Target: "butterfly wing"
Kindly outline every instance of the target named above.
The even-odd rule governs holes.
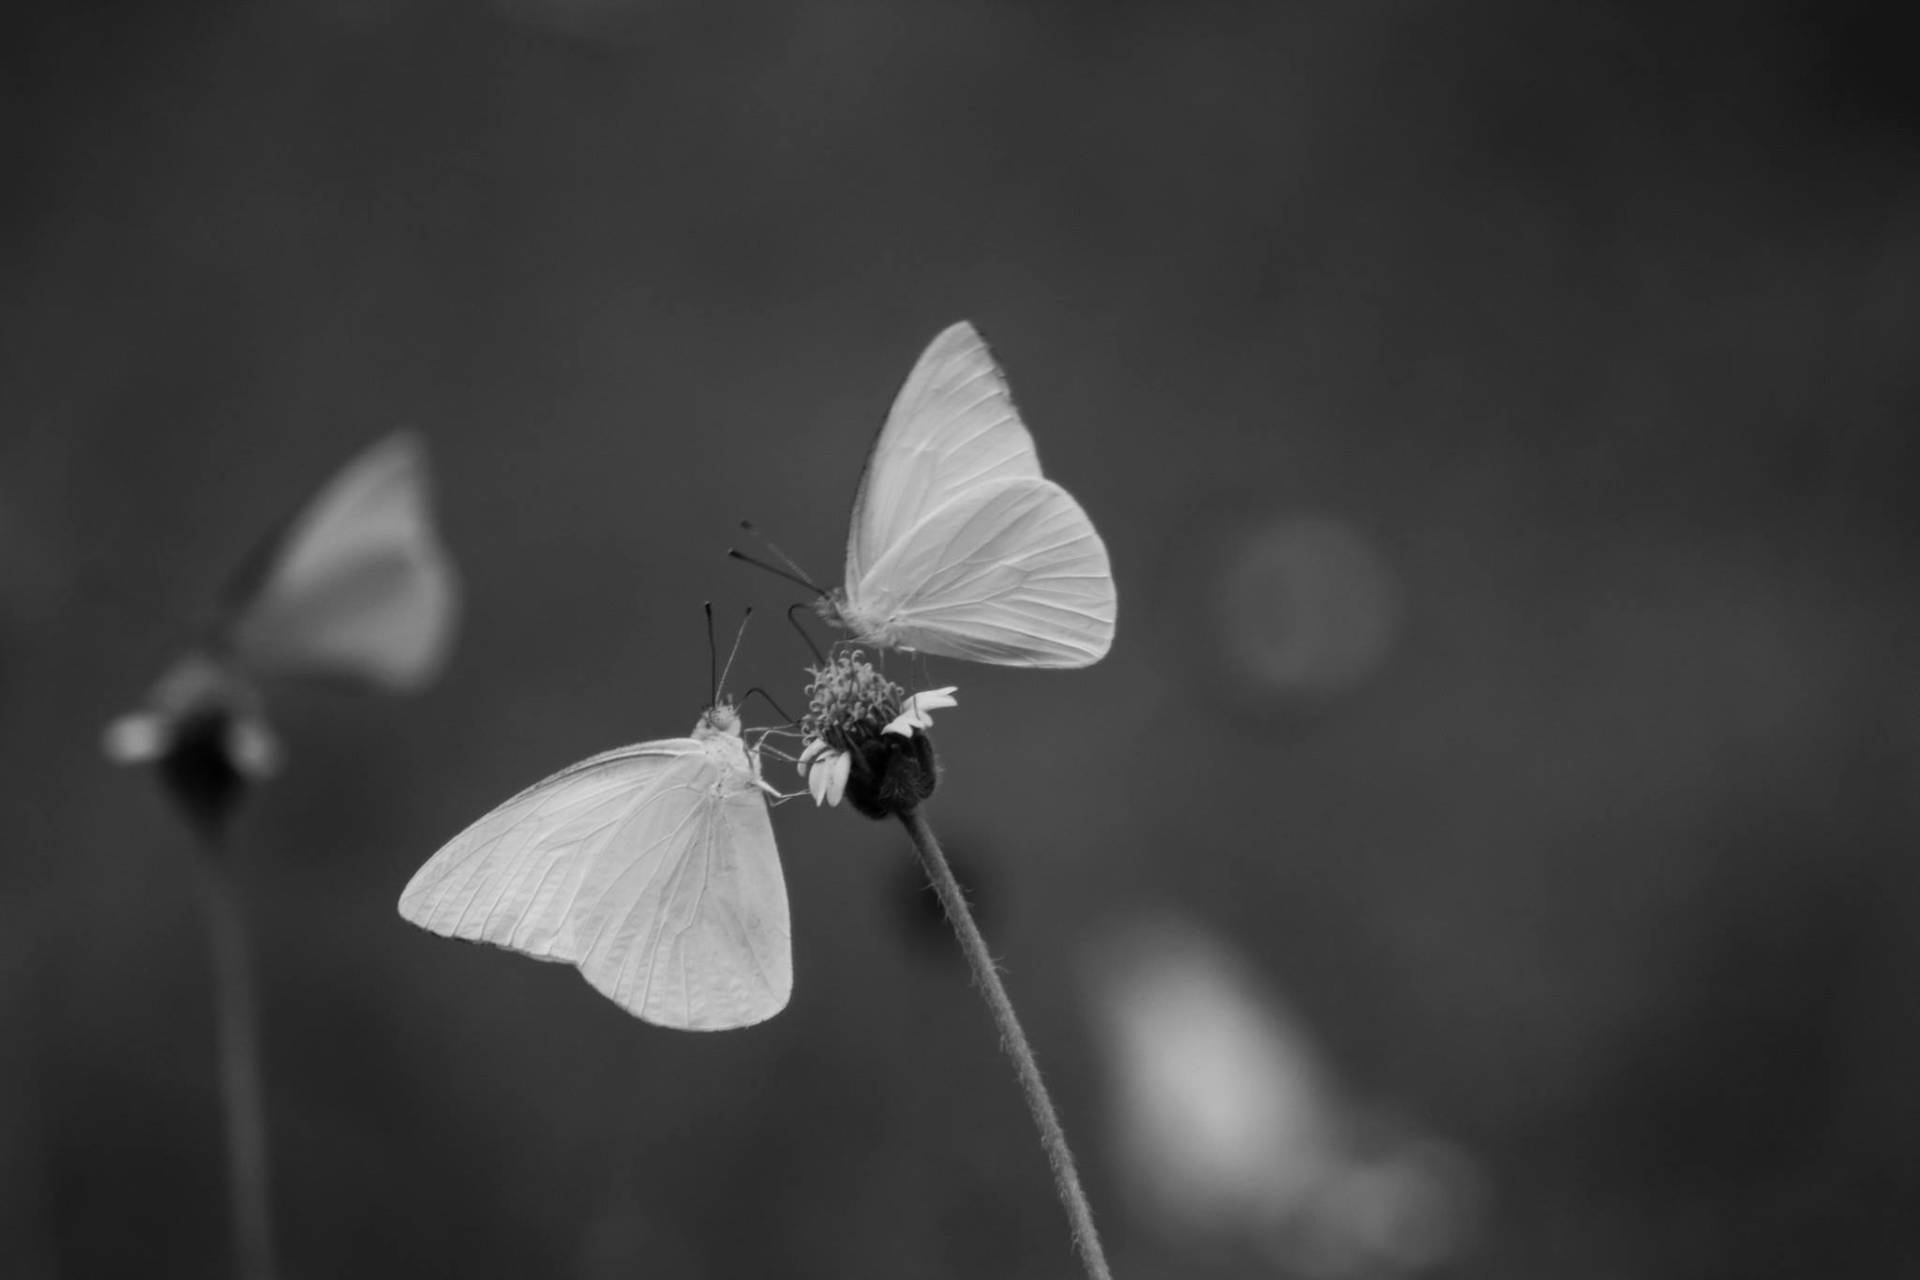
[[[458,611],[458,579],[434,528],[423,444],[417,435],[405,431],[387,437],[350,462],[295,518],[242,578],[239,609],[230,626],[233,645],[243,662],[257,670],[277,673],[346,676],[398,691],[417,688],[436,676],[450,647]]]
[[[598,990],[638,1017],[662,1026],[695,1030],[735,1028],[762,1021],[786,1006],[792,983],[788,906],[771,825],[751,759],[737,735],[675,739],[618,749],[576,764],[507,801],[449,842],[416,873],[399,900],[402,917],[437,934],[499,945],[533,957],[574,963]]]
[[[1005,379],[978,333],[965,321],[953,325],[934,338],[907,378],[869,454],[856,497],[849,533],[845,583],[851,597],[876,564],[915,526],[933,512],[981,486],[1012,478],[1038,478],[1041,473],[1033,442],[1015,410]]]
[[[862,595],[850,599],[849,617],[868,638],[930,654],[988,663],[1044,668],[1083,667],[1101,659],[1112,645],[1117,603],[1107,550],[1085,513],[1063,488],[1044,479],[1014,479],[983,486],[938,509],[911,528],[870,571]]]

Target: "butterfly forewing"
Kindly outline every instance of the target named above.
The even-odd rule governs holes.
[[[530,787],[495,808],[442,847],[413,877],[399,901],[403,917],[442,936],[492,943],[541,958],[571,959],[563,938],[568,913],[588,872],[626,831],[635,811],[680,761],[699,758],[699,744],[689,737],[616,749],[578,763]]]
[[[855,502],[848,543],[846,584],[854,592],[879,560],[926,516],[981,486],[1016,477],[1039,477],[1040,469],[1033,441],[1019,418],[1003,376],[978,333],[964,321],[947,328],[928,346],[902,387],[871,450]]]

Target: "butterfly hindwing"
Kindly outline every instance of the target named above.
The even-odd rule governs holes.
[[[1116,600],[1106,548],[1081,508],[1063,488],[1041,478],[996,483],[939,510],[917,525],[876,568],[875,577],[901,586],[875,603],[890,619],[894,643],[920,652],[975,661],[1045,668],[1081,667],[1098,660],[1110,647],[1115,622]]]
[[[682,855],[647,866],[641,861],[618,871],[596,865],[580,895],[585,906],[573,934],[582,975],[597,989],[639,1017],[657,1024],[695,1030],[734,1027],[764,1020],[785,1006],[792,985],[787,901],[766,804],[757,787],[718,794],[697,785],[677,794],[664,792],[651,822],[655,827],[677,832]],[[645,877],[645,888],[633,893],[632,882]]]

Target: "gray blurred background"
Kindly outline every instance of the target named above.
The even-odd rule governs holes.
[[[794,707],[807,654],[774,612],[798,596],[721,555],[750,516],[820,578],[836,578],[849,500],[873,430],[922,344],[962,316],[994,342],[1046,462],[1106,535],[1122,602],[1112,656],[1066,675],[932,664],[962,699],[937,730],[947,777],[929,812],[960,860],[1060,1101],[1120,1276],[1887,1277],[1912,1267],[1920,1192],[1916,769],[1913,289],[1920,280],[1920,114],[1905,45],[1874,5],[1017,5],[996,0],[775,5],[520,1],[281,3],[46,7],[0,43],[7,162],[0,311],[0,1275],[216,1276],[227,1256],[207,974],[185,834],[150,779],[102,763],[100,726],[141,697],[249,544],[367,441],[409,423],[432,442],[444,532],[467,581],[467,622],[447,677],[411,701],[272,689],[292,760],[238,830],[262,976],[279,1229],[289,1275],[1066,1277],[1074,1264],[1021,1100],[896,828],[796,803],[774,814],[794,910],[797,983],[792,1007],[760,1029],[694,1037],[632,1021],[564,969],[430,937],[395,916],[398,889],[440,842],[518,787],[597,749],[689,730],[707,694],[700,601],[762,607],[741,670]],[[1171,1215],[1129,1125],[1129,1068],[1100,1020],[1133,923],[1171,912],[1238,956],[1254,992],[1233,1019],[1289,1027],[1318,1085],[1245,1089],[1328,1133],[1262,1222]],[[1376,1153],[1419,1150],[1434,1199],[1424,1235],[1312,1195]]]

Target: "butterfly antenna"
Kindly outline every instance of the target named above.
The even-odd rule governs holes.
[[[755,538],[787,569],[800,580],[812,586],[810,578],[794,559],[788,555],[768,538],[749,520],[741,520],[740,528]],[[826,594],[814,585],[815,594]]]
[[[785,724],[791,724],[795,722],[772,697],[768,692],[759,686],[755,686],[747,691],[742,698],[742,706],[744,707],[746,700],[757,694],[769,705]]]
[[[749,607],[744,611],[741,623],[727,661],[717,677],[715,685],[715,699],[717,703],[720,690],[724,685],[744,637],[744,632],[753,609]]]
[[[803,603],[798,603],[789,606],[786,612],[788,620],[801,637],[813,654],[817,665],[826,666],[826,660],[825,656],[795,616],[795,610],[808,607]]]
[[[709,644],[710,672],[710,693],[709,706],[717,705],[719,697],[719,676],[717,668],[717,647],[715,638],[711,600],[703,603],[705,613]]]
[[[729,548],[728,553],[730,557],[764,570],[803,587],[816,596],[827,594],[808,579],[749,555],[734,548]]]

